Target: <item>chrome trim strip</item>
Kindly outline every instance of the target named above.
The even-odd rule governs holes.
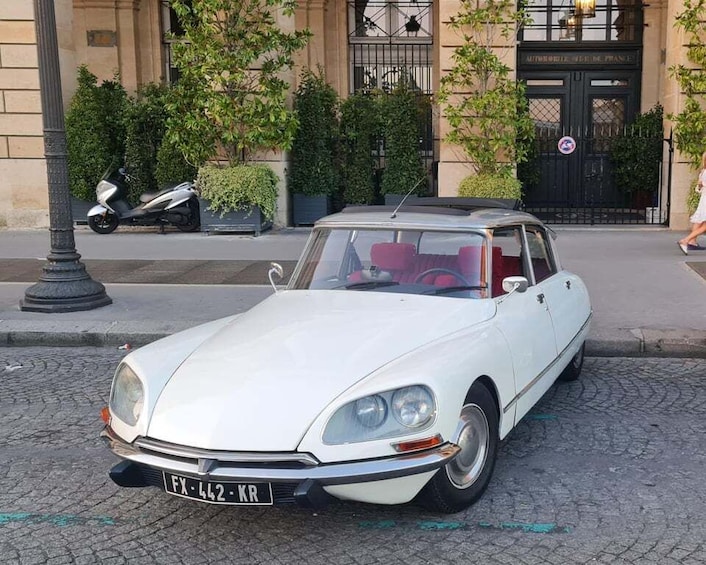
[[[213,460],[227,462],[254,463],[299,463],[309,466],[315,466],[320,463],[315,457],[307,453],[273,452],[268,453],[252,452],[235,452],[208,450],[178,445],[148,438],[142,437],[134,440],[134,445],[141,450],[155,452],[175,457],[195,459]],[[113,433],[111,439],[119,439]]]
[[[122,458],[157,469],[177,474],[196,476],[207,476],[214,480],[238,482],[302,482],[308,479],[316,481],[323,485],[350,484],[391,479],[434,471],[444,466],[457,456],[461,449],[458,445],[447,443],[429,450],[378,459],[326,464],[322,463],[312,467],[292,469],[270,467],[266,465],[254,467],[237,467],[231,466],[221,467],[217,465],[206,473],[199,473],[199,465],[195,462],[184,461],[144,452],[134,444],[128,444],[119,439],[107,426],[101,434],[108,442],[112,451]]]
[[[547,372],[551,370],[570,348],[574,345],[576,341],[586,328],[590,322],[593,313],[591,312],[587,319],[574,337],[564,349],[545,369],[523,388],[521,392],[516,395],[503,409],[503,415],[511,409],[514,404],[518,402],[520,398],[526,394],[538,381],[542,379]]]

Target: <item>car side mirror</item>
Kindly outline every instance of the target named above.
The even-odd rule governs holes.
[[[523,293],[527,291],[529,284],[528,279],[522,276],[511,276],[503,279],[502,283],[502,287],[505,292],[509,294],[516,292]]]
[[[276,276],[278,281],[282,279],[284,275],[284,271],[282,266],[275,262],[270,262],[270,268],[268,272],[268,277],[271,284],[276,294],[278,291],[274,277]]]

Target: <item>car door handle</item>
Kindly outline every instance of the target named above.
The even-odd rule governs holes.
[[[570,280],[566,280],[565,283],[566,288],[570,290],[571,288],[571,282]]]
[[[536,296],[537,300],[540,304],[544,304],[544,301],[545,297],[543,293],[541,293]]]

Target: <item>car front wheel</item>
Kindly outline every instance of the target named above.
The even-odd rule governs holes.
[[[499,424],[498,409],[492,395],[482,383],[476,383],[471,387],[459,417],[459,423],[453,441],[462,448],[454,460],[438,471],[426,486],[420,495],[420,502],[431,510],[444,513],[454,513],[463,510],[478,500],[488,486],[494,468],[499,442],[498,428]]]

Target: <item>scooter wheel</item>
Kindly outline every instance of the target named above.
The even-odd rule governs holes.
[[[176,224],[176,226],[180,231],[185,232],[192,232],[199,231],[201,226],[200,221],[200,209],[198,201],[194,199],[187,202],[187,205],[190,211],[189,217],[187,223],[183,224]]]
[[[93,231],[99,234],[108,234],[114,231],[119,226],[119,220],[116,215],[108,212],[103,215],[91,216],[88,219],[88,225]]]

